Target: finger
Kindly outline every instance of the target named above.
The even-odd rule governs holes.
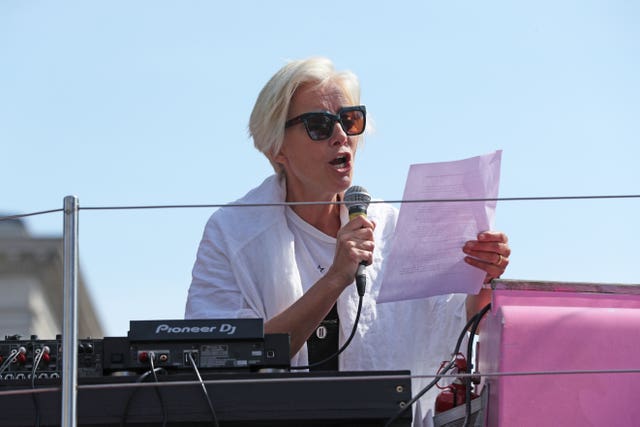
[[[375,222],[369,219],[363,215],[358,215],[349,221],[343,228],[350,230],[355,230],[361,228],[365,228],[373,230],[375,229]]]
[[[478,234],[477,237],[478,241],[483,242],[497,242],[508,243],[508,237],[505,233],[498,231],[485,231]]]
[[[465,261],[469,261],[468,263],[484,270],[488,272],[500,272],[500,274],[505,270],[509,263],[509,258],[503,256],[499,254],[483,254],[482,257],[477,257],[469,256],[465,257]]]
[[[367,266],[372,264],[373,262],[373,251],[366,250],[362,250],[361,253],[361,262],[364,262]]]
[[[373,230],[363,228],[351,231],[345,230],[344,229],[340,231],[337,238],[338,242],[336,250],[338,255],[343,257],[347,257],[352,263],[357,264],[362,261],[370,263],[374,257],[372,255],[375,248],[375,243],[373,239]]]
[[[467,263],[486,272],[485,283],[488,283],[491,279],[500,277],[504,273],[506,265],[502,266],[487,262],[486,261],[471,257],[465,257],[464,260]]]
[[[509,258],[500,254],[498,254],[498,258],[496,262],[494,264],[504,270],[509,263]]]
[[[356,242],[367,241],[374,241],[374,233],[373,229],[364,227],[355,227],[354,229],[354,224],[349,223],[339,230],[337,236],[338,243],[343,242],[358,241]]]
[[[468,241],[463,247],[463,252],[468,255],[485,260],[486,262],[497,263],[499,259],[496,255],[500,255],[506,258],[510,256],[511,251],[508,245],[501,243],[482,243],[474,241]]]
[[[358,251],[369,252],[373,252],[374,248],[375,248],[375,244],[373,241],[369,240],[352,240],[347,243],[348,246],[356,252]]]

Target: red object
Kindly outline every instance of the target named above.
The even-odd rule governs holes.
[[[466,403],[466,386],[458,378],[452,384],[444,388],[444,389],[437,397],[435,403],[435,413],[439,413],[444,412],[462,404]],[[471,400],[479,396],[471,390]]]
[[[456,378],[453,383],[445,387],[440,387],[443,391],[439,393],[435,401],[435,414],[444,412],[462,404],[466,403],[466,392],[467,388],[464,382],[461,378]],[[465,373],[467,370],[467,365],[466,360],[462,354],[457,354],[455,362],[455,367],[452,373]],[[471,390],[470,396],[472,400],[479,396]],[[443,362],[439,371],[448,363],[447,361]]]

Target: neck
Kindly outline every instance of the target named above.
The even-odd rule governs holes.
[[[296,214],[306,222],[329,236],[336,237],[341,226],[340,213],[340,205],[332,204],[322,204],[320,205],[295,205],[291,207]],[[330,201],[339,201],[341,196],[335,195]],[[286,200],[290,202],[294,200]]]

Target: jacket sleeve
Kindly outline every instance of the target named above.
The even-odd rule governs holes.
[[[209,220],[206,226],[199,246],[195,263],[192,272],[192,281],[189,289],[186,303],[185,314],[185,319],[202,318],[256,318],[261,316],[249,307],[241,291],[230,260],[233,256],[226,247],[223,233],[221,233],[214,214]]]

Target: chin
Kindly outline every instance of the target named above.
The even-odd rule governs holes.
[[[351,177],[346,177],[341,181],[340,186],[340,190],[338,191],[342,192],[346,191],[352,184],[352,180]]]

